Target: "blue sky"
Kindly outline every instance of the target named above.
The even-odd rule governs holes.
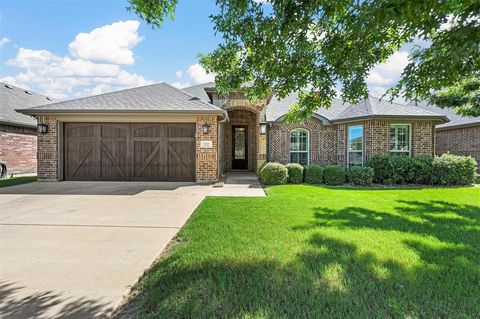
[[[207,75],[198,64],[197,53],[207,53],[213,50],[220,41],[219,36],[215,36],[209,15],[217,11],[213,0],[179,0],[174,21],[167,21],[161,29],[153,29],[134,14],[127,12],[128,1],[122,0],[0,0],[0,80],[57,98],[64,99],[94,94],[162,81],[181,87],[200,83],[213,79],[212,75]],[[388,61],[374,70],[368,80],[372,93],[379,95],[390,85],[396,81],[406,62],[406,52],[399,52]]]

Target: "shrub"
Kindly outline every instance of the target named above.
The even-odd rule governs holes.
[[[372,185],[374,176],[374,170],[370,167],[352,166],[348,171],[348,180],[355,185],[365,186],[369,186]]]
[[[283,165],[279,163],[267,163],[260,171],[260,179],[264,184],[269,185],[273,185],[286,184],[288,177],[288,172],[287,168]]]
[[[367,166],[372,168],[374,172],[374,180],[376,183],[391,184],[395,183],[395,171],[392,163],[391,162],[389,157],[381,155],[375,155],[368,161]]]
[[[405,183],[426,184],[430,184],[432,175],[432,167],[433,157],[398,157],[390,157],[390,160],[394,168],[394,178],[397,183]]]
[[[432,163],[432,184],[439,185],[465,185],[472,184],[475,180],[475,176],[477,165],[475,159],[469,156],[458,156],[446,153],[440,156],[435,156]]]
[[[302,182],[303,180],[303,173],[304,169],[303,166],[297,163],[292,163],[285,165],[288,171],[288,182],[291,183],[297,184]]]
[[[328,185],[340,185],[344,183],[345,183],[346,178],[346,174],[345,169],[346,168],[335,165],[330,165],[325,167],[324,172],[324,182]]]
[[[257,167],[257,175],[260,176],[260,171],[264,168],[262,167],[266,167],[264,166],[268,164],[267,160],[266,162],[265,160],[262,164]]]
[[[318,184],[322,183],[323,179],[324,172],[324,168],[318,165],[307,165],[304,170],[305,172],[305,182],[311,184]]]

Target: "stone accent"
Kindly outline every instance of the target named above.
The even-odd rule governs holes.
[[[480,125],[475,125],[477,126],[458,128],[454,128],[446,130],[436,130],[435,137],[435,153],[439,155],[448,152],[458,155],[474,157],[479,165],[478,168],[480,172]]]
[[[9,174],[18,174],[35,173],[37,170],[37,134],[36,129],[32,128],[3,124],[0,124],[0,162],[6,163]]]
[[[217,152],[218,154],[217,133],[217,116],[198,116],[196,120],[196,181],[199,183],[205,183],[217,181],[218,179]],[[212,141],[212,148],[201,148],[201,141]],[[210,125],[208,134],[203,133],[202,124],[206,124]]]
[[[45,134],[39,134],[38,137],[37,169],[38,181],[53,181],[58,180],[58,163],[59,159],[58,148],[58,136],[59,122],[57,121],[55,116],[45,116],[38,116],[37,121],[38,124],[48,124],[48,132]]]
[[[213,104],[223,109],[228,111],[235,110],[245,110],[250,111],[256,113],[262,113],[267,102],[267,100],[263,99],[253,102],[248,99],[243,92],[233,92],[226,94],[221,94],[217,92],[213,92],[212,95]]]

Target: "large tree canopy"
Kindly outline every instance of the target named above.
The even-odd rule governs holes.
[[[307,118],[319,107],[329,107],[331,99],[339,88],[345,101],[354,103],[368,95],[366,78],[375,65],[384,61],[401,47],[416,40],[422,40],[425,45],[411,50],[409,63],[404,70],[399,82],[388,91],[391,98],[402,97],[408,100],[430,99],[437,102],[446,101],[453,91],[457,97],[455,107],[464,114],[478,114],[480,107],[478,99],[478,86],[468,91],[469,99],[459,99],[467,80],[475,82],[480,76],[480,2],[476,0],[334,0],[272,0],[267,1],[253,0],[215,0],[220,12],[212,16],[215,30],[223,36],[223,41],[215,51],[201,57],[201,62],[207,71],[216,73],[216,84],[220,91],[238,90],[244,83],[248,83],[247,94],[253,99],[263,96],[272,90],[281,98],[294,91],[302,91],[299,102],[288,115],[291,121]],[[177,0],[130,0],[131,9],[152,25],[160,27],[165,17],[174,13]]]

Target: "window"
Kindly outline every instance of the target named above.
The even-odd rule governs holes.
[[[406,156],[410,156],[411,146],[410,148],[411,142],[410,124],[392,124],[390,127],[390,153],[393,155]]]
[[[304,165],[309,165],[309,135],[308,131],[301,129],[296,129],[290,132],[290,163],[298,163]]]
[[[347,160],[349,166],[363,166],[363,126],[361,125],[348,126],[348,155]]]

